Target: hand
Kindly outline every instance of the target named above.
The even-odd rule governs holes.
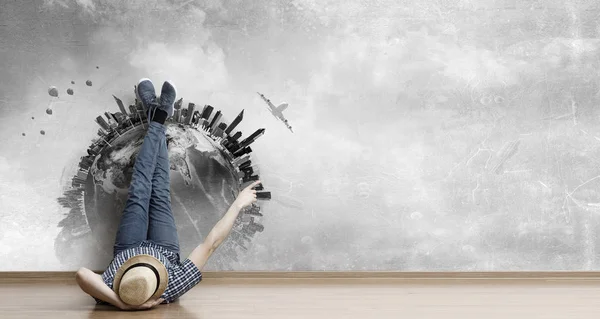
[[[260,184],[260,181],[256,181],[249,185],[239,193],[235,201],[235,205],[236,203],[240,209],[242,209],[247,206],[248,206],[257,201],[256,192],[253,188],[259,184]]]
[[[135,310],[145,310],[150,309],[160,304],[165,300],[161,298],[155,300],[151,299],[146,302],[143,304],[138,306],[130,305],[123,303],[119,308],[122,310],[130,311]]]

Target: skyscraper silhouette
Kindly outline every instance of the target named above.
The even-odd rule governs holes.
[[[110,128],[110,127],[106,120],[101,116],[97,116],[96,121],[100,126],[103,129],[108,131]]]
[[[257,138],[264,134],[265,130],[266,129],[262,128],[256,131],[250,136],[244,140],[240,143],[242,148],[247,146],[254,142]]]
[[[251,166],[247,166],[243,168],[240,167],[240,170],[244,172],[246,174],[252,175],[250,174],[254,173],[254,171],[252,167]]]
[[[208,128],[211,132],[213,129],[220,120],[222,116],[220,109],[214,116]]]
[[[223,137],[224,131],[224,130],[227,127],[225,123],[220,123],[213,131],[213,135],[219,137]]]
[[[243,120],[244,110],[244,108],[237,116],[234,120],[225,131],[225,132],[228,136],[236,126]]]
[[[240,147],[239,143],[234,142],[233,144],[232,142],[232,148],[231,146],[230,150],[232,153],[233,154],[242,148]]]
[[[249,154],[246,154],[242,156],[235,159],[234,160],[233,162],[234,166],[238,166],[242,165],[247,161],[249,161]]]
[[[181,110],[182,106],[183,98],[178,99],[174,105],[174,112],[172,117],[172,121],[176,123],[180,123],[181,121]]]
[[[182,106],[183,98],[181,98],[175,102],[174,105],[174,109],[177,110],[181,109]]]
[[[122,100],[121,100],[114,95],[113,96],[115,100],[118,105],[119,109],[123,115],[127,116],[128,115],[125,108],[123,103]]]
[[[213,107],[210,105],[205,105],[205,106],[202,113],[202,118],[208,121],[209,118],[213,110]]]
[[[242,180],[243,183],[247,182],[256,181],[259,179],[258,175],[253,175],[251,176],[245,175],[243,179]],[[257,191],[257,199],[258,197],[259,191],[258,193]]]
[[[249,160],[243,163],[244,164],[239,165],[239,169],[244,169],[248,167],[250,167],[251,163],[251,160]]]
[[[233,142],[237,141],[242,135],[243,134],[239,131],[237,132],[232,136],[230,140]]]
[[[241,148],[234,152],[233,155],[236,157],[242,156],[242,155],[251,153],[252,151],[250,147],[244,147],[246,148]]]
[[[93,160],[88,157],[81,157],[80,164],[79,162],[79,167],[85,170],[88,170],[91,166],[93,164]]]
[[[191,124],[196,125],[198,124],[201,118],[201,113],[197,110],[195,110],[192,116]]]
[[[109,126],[112,128],[116,127],[117,125],[118,124],[116,119],[113,114],[109,112],[106,112],[104,113],[108,121]]]
[[[193,113],[195,108],[195,104],[190,102],[189,104],[188,102],[188,107],[186,116],[184,124],[190,124],[192,119]]]
[[[186,124],[184,123],[186,123],[186,119],[188,115],[188,110],[187,108],[183,108],[179,111],[181,111],[180,118],[180,123]]]
[[[135,105],[129,105],[129,111],[132,117],[137,117],[137,111]]]

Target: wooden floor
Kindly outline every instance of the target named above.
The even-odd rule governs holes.
[[[234,279],[212,278],[205,280],[176,303],[141,312],[122,312],[106,306],[95,306],[93,300],[85,296],[73,282],[0,283],[0,318],[191,318],[206,319],[229,318],[362,318],[459,318],[463,319],[522,318],[559,318],[564,319],[587,318],[600,318],[600,281],[582,279],[565,281],[555,280],[411,280],[387,279]]]

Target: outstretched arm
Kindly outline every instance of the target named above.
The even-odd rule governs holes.
[[[224,216],[217,223],[209,233],[203,243],[196,247],[188,257],[196,266],[201,271],[210,257],[214,252],[228,236],[232,229],[236,219],[243,208],[257,201],[256,192],[253,188],[261,182],[256,180],[255,182],[246,187],[238,196],[234,202],[229,208]]]

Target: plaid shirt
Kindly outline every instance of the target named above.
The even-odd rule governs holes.
[[[115,275],[119,267],[130,258],[136,255],[143,254],[147,254],[156,258],[167,267],[168,274],[168,285],[165,291],[160,297],[164,299],[164,303],[170,303],[176,300],[196,285],[202,280],[202,274],[192,261],[188,259],[180,263],[180,255],[151,242],[144,241],[138,247],[134,247],[123,251],[116,255],[108,267],[101,276],[105,284],[112,289]],[[98,304],[109,304],[99,299],[94,298]]]

